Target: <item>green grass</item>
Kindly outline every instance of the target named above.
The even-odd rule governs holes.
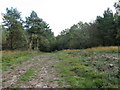
[[[27,70],[23,75],[19,77],[17,82],[13,85],[12,84],[12,88],[19,89],[21,84],[25,84],[26,83],[33,78],[37,77],[36,76],[35,74],[37,73],[32,69],[34,68]]]
[[[52,57],[52,54],[55,54],[57,58],[56,57],[56,61],[58,58],[60,62],[57,62],[56,65],[54,65],[59,72],[59,74],[63,79],[58,82],[60,86],[58,87],[71,88],[116,88],[120,87],[119,81],[118,81],[120,78],[119,72],[118,74],[119,68],[119,64],[120,62],[117,56],[118,55],[118,51],[117,47],[97,47],[99,48],[94,48],[78,50],[65,50],[57,52],[49,53],[44,53]],[[16,68],[15,64],[18,64],[19,66],[19,63],[24,61],[27,60],[33,56],[42,54],[38,52],[28,51],[17,51],[13,52],[9,51],[3,51],[2,64],[3,68],[2,66],[3,71],[4,71]],[[35,70],[32,70],[34,69],[26,71],[26,73],[19,77],[18,84],[15,84],[14,87],[19,87],[19,83],[21,83],[28,82],[30,79],[35,77],[35,73],[37,72],[33,72],[37,69],[37,66]],[[112,64],[113,66],[111,67],[110,65]],[[53,82],[52,80],[51,82]]]
[[[29,70],[27,71],[25,72],[27,73],[23,73],[25,74],[21,76],[19,80],[24,81],[22,82],[27,82],[28,81],[32,78],[34,77],[34,71],[33,70]]]
[[[118,88],[120,86],[118,82],[119,82],[118,79],[120,78],[118,74],[119,69],[118,62],[119,64],[119,60],[115,58],[114,59],[114,55],[116,55],[117,49],[109,49],[108,51],[108,48],[104,50],[97,49],[91,50],[84,49],[86,50],[76,50],[61,51],[57,53],[58,57],[60,61],[61,62],[57,63],[56,68],[59,68],[60,71],[59,72],[60,76],[63,77],[62,84],[60,83],[62,87],[69,88]],[[113,64],[113,67],[110,67],[110,64]]]
[[[40,73],[38,71],[39,69],[37,65],[35,65],[35,66],[27,70],[24,74],[19,77],[18,78],[17,82],[16,83],[12,85],[12,88],[18,89],[22,87],[19,86],[26,84],[31,80],[32,80],[32,79],[37,77],[37,73]],[[39,78],[39,77],[38,76],[38,78]]]
[[[12,51],[14,52],[10,51],[3,51],[2,62],[2,69],[3,73],[5,71],[11,70],[9,69],[14,69],[16,66],[14,64],[22,62],[29,59],[34,56],[42,54],[40,52],[34,51]]]

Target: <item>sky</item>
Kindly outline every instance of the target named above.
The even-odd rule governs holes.
[[[0,13],[6,13],[6,9],[7,7],[9,8],[13,7],[18,9],[19,12],[22,12],[21,15],[22,18],[25,19],[25,17],[29,16],[32,10],[34,10],[38,15],[41,18],[48,23],[53,32],[54,32],[55,36],[59,34],[61,31],[67,29],[65,28],[70,28],[73,24],[77,24],[80,21],[87,22],[91,22],[95,20],[96,18],[96,16],[102,16],[105,9],[106,11],[108,7],[109,8],[115,13],[115,8],[113,7],[114,3],[118,0],[0,0]],[[2,22],[2,16],[0,16],[0,22]]]

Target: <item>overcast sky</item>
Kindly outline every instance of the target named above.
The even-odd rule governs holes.
[[[101,15],[103,14],[104,10],[105,10],[109,7],[111,9],[115,12],[115,10],[113,6],[116,0],[0,0],[0,11],[1,13],[5,13],[6,11],[6,7],[10,8],[11,7],[17,8],[18,10],[18,11],[22,12],[22,16],[23,18],[30,15],[30,14],[33,9],[36,13],[37,11],[38,16],[48,23],[50,26],[50,27],[56,36],[57,35],[63,30],[70,27],[74,24],[78,23],[80,21],[86,22],[90,22],[94,20],[95,20],[96,16]],[[0,19],[0,22],[2,22],[2,19]]]

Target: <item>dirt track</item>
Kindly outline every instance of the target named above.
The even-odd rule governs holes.
[[[55,58],[57,57],[53,54],[44,54],[42,55],[36,56],[24,62],[18,64],[16,68],[12,70],[3,72],[2,77],[2,82],[3,88],[12,88],[18,86],[20,87],[18,88],[54,88],[59,87],[58,82],[60,79],[54,66],[54,63],[56,63],[59,61]],[[28,70],[32,69],[35,73],[35,77],[31,78],[29,81],[25,82],[26,83],[21,82],[19,78]]]

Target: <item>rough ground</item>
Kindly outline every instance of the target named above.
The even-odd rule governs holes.
[[[55,63],[59,61],[57,60],[55,55],[53,54],[45,54],[37,56],[36,56],[32,58],[31,59],[24,62],[18,64],[16,68],[12,69],[13,70],[3,72],[2,77],[2,82],[3,82],[2,84],[3,88],[11,88],[15,87],[24,88],[54,88],[59,87],[58,82],[60,79],[60,78],[57,74],[57,72],[54,66],[54,62]],[[28,70],[33,70],[35,74],[30,80],[26,82],[22,82],[20,79],[21,76],[25,74],[24,73]]]

